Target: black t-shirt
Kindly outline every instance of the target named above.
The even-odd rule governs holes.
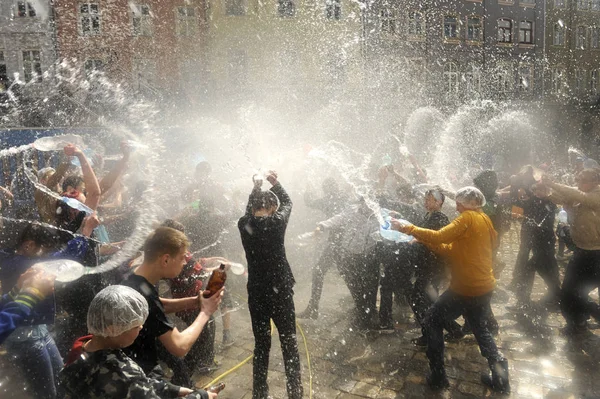
[[[160,336],[174,329],[173,324],[169,321],[166,315],[157,290],[154,286],[143,277],[133,273],[120,284],[133,288],[145,297],[149,306],[149,314],[138,337],[131,346],[124,349],[125,353],[135,361],[143,369],[145,373],[149,373],[158,363],[157,343],[156,339]]]

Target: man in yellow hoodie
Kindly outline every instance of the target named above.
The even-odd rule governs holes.
[[[444,351],[443,326],[461,315],[470,323],[482,354],[488,361],[492,374],[482,376],[482,381],[495,391],[505,393],[511,392],[508,377],[508,362],[499,352],[493,337],[488,328],[486,314],[496,283],[492,268],[493,253],[497,243],[497,234],[490,219],[481,209],[485,202],[485,196],[476,187],[464,187],[456,193],[456,208],[460,215],[451,223],[438,231],[420,228],[397,220],[392,221],[393,228],[414,237],[435,252],[448,258],[451,269],[451,279],[450,288],[442,294],[425,316],[425,331],[427,339],[427,354],[430,364],[431,373],[426,380],[432,389],[442,389],[449,386],[444,367]]]

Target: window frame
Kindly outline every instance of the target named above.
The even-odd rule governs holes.
[[[38,17],[37,12],[33,6],[31,1],[27,0],[16,0],[14,4],[15,10],[15,17],[20,18],[36,18]],[[24,6],[25,10],[24,15],[21,15],[21,10],[20,12],[21,4]]]
[[[409,10],[406,14],[406,34],[409,40],[419,40],[425,38],[426,34],[426,20],[425,13],[419,10]],[[419,19],[414,17],[419,14]],[[415,32],[412,32],[411,33],[411,29],[415,29]],[[411,13],[413,17],[411,19]],[[417,30],[421,32],[416,32]]]
[[[131,11],[132,35],[136,37],[152,37],[154,32],[153,25],[153,21],[152,12],[149,4],[134,3],[134,6],[138,8],[139,12],[138,16],[132,9]],[[146,7],[148,11],[148,15],[143,13],[144,7]],[[136,30],[136,20],[139,21]],[[148,31],[144,32],[145,28]]]
[[[589,49],[594,50],[600,50],[600,27],[598,26],[592,26],[588,29],[590,29],[590,44]]]
[[[465,39],[467,42],[474,43],[480,43],[483,41],[484,21],[484,17],[480,15],[478,15],[472,14],[474,15],[470,15],[466,16],[466,20]],[[470,21],[474,19],[478,19],[479,21],[479,31],[478,38],[476,39],[469,38],[469,31],[471,27],[470,22]]]
[[[182,38],[187,37],[191,37],[195,36],[198,32],[198,20],[196,11],[196,7],[192,6],[175,6],[176,27],[176,36]],[[189,10],[193,10],[192,15],[189,14]],[[186,10],[182,15],[181,10]]]
[[[595,68],[597,69],[592,69],[590,72],[590,78],[588,87],[591,95],[596,95],[600,92],[598,88],[600,83],[600,68]]]
[[[533,93],[534,77],[535,72],[533,64],[530,62],[521,62],[518,66],[518,79],[517,88],[520,93]],[[526,68],[528,72],[526,75],[528,78],[526,86],[523,83],[523,78],[525,75],[521,73]]]
[[[442,36],[445,42],[450,43],[456,43],[460,42],[460,18],[458,14],[452,13],[448,13],[442,16],[442,25],[443,29],[442,32]],[[454,23],[455,29],[454,27],[455,36],[446,36],[447,29],[446,28],[447,24],[446,20],[449,18],[454,18]]]
[[[399,36],[400,32],[400,25],[398,15],[398,9],[391,7],[381,8],[379,15],[379,25],[381,33],[387,36]]]
[[[295,18],[297,13],[297,8],[294,0],[277,0],[277,17],[284,19],[291,18]]]
[[[325,0],[325,15],[326,19],[338,21],[342,19],[342,0]]]
[[[514,24],[512,19],[508,18],[498,18],[497,21],[497,35],[496,39],[498,44],[508,45],[513,43],[513,32]],[[508,29],[509,35],[509,40],[500,40],[501,28],[502,30],[502,35],[503,39],[507,38],[506,37],[506,32]],[[500,24],[501,21],[505,21],[509,23],[509,27],[501,27]]]
[[[576,27],[575,34],[575,49],[578,50],[587,50],[588,46],[587,45],[588,37],[587,35],[588,31],[588,27],[584,25],[579,25]],[[580,35],[580,32],[583,32],[583,35]]]
[[[81,37],[85,37],[100,36],[102,33],[102,12],[100,7],[100,3],[96,0],[86,0],[78,2],[78,23],[79,33]],[[83,13],[82,8],[85,4],[89,10]],[[89,29],[86,34],[84,26],[89,24]],[[94,20],[98,21],[97,22],[97,30],[94,29]],[[96,7],[97,12],[92,12],[92,5]],[[86,23],[83,22],[85,18]]]
[[[559,22],[558,21],[554,23],[553,30],[553,36],[552,45],[555,46],[564,47],[566,43],[566,29],[565,25],[561,26]],[[559,37],[560,38],[559,43],[557,43],[557,37]],[[556,35],[559,34],[559,36]]]
[[[554,95],[559,95],[563,94],[564,86],[565,69],[560,66],[556,66],[552,68],[551,67],[551,71],[550,75],[551,79],[550,89],[550,93]]]
[[[521,20],[519,23],[519,44],[522,45],[534,45],[535,43],[535,30],[534,32],[535,25],[533,21],[527,20]],[[523,41],[521,40],[521,36],[522,32],[524,32],[523,34],[524,40],[528,31],[530,39],[529,41]],[[530,28],[525,30],[522,26],[523,22],[524,23],[530,24]]]
[[[460,74],[459,70],[458,65],[455,61],[449,61],[444,64],[443,75],[444,83],[445,90],[444,90],[446,98],[453,98],[457,97],[459,93],[460,79]],[[453,66],[456,70],[451,70]]]
[[[22,50],[21,53],[23,76],[25,83],[43,83],[42,55],[41,49],[28,49],[26,50]],[[26,53],[31,56],[30,60],[26,59]],[[36,60],[33,53],[37,53],[38,59]],[[37,63],[40,71],[35,71],[36,67]],[[34,74],[35,73],[36,80],[33,82]],[[26,68],[28,64],[31,68]],[[30,74],[29,79],[28,78],[27,74]]]
[[[496,88],[496,92],[505,95],[514,92],[515,77],[514,74],[514,66],[509,63],[500,63],[496,65],[495,84]]]
[[[590,0],[590,5],[589,7],[590,11],[596,12],[600,12],[600,0]]]
[[[554,0],[553,4],[553,8],[558,9],[565,9],[566,7],[566,1],[568,0]]]

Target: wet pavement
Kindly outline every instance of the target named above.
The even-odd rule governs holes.
[[[363,334],[350,330],[348,320],[352,307],[350,294],[338,274],[333,269],[326,277],[319,320],[298,320],[306,339],[298,332],[299,345],[303,370],[302,374],[306,398],[333,399],[372,398],[390,399],[397,398],[434,398],[503,397],[492,393],[480,383],[480,374],[487,371],[487,363],[480,353],[473,336],[468,336],[459,342],[447,344],[446,363],[451,386],[445,392],[435,393],[427,388],[425,381],[428,365],[424,349],[413,346],[411,339],[420,336],[420,330],[407,306],[395,306],[394,316],[397,323],[393,334],[367,333]],[[514,304],[513,296],[506,289],[511,276],[516,246],[505,246],[504,259],[508,265],[501,277],[499,284],[500,289],[493,302],[493,309],[501,328],[496,342],[509,362],[513,398],[541,398],[556,399],[579,398],[600,398],[600,326],[591,322],[591,332],[579,340],[570,342],[558,333],[565,322],[558,313],[537,312],[533,317],[508,311],[505,306]],[[253,342],[249,315],[242,298],[238,298],[239,310],[233,313],[233,330],[236,341],[231,347],[219,350],[216,358],[222,367],[210,376],[195,376],[199,387],[206,385],[214,378],[238,365],[252,354]],[[222,380],[228,385],[218,398],[224,399],[251,399],[252,365],[250,361],[227,374]],[[269,376],[271,395],[276,399],[285,399],[285,375],[276,332],[273,339]],[[0,398],[27,398],[8,358],[0,354]],[[310,291],[308,270],[297,273],[296,310],[303,310],[308,302]],[[537,275],[533,298],[537,300],[545,294],[543,282]],[[221,343],[221,322],[217,317],[217,344]],[[244,296],[243,286],[239,284],[233,290]]]

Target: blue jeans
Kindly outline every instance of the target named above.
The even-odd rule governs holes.
[[[16,361],[15,363],[20,367],[23,377],[29,384],[34,394],[34,398],[50,399],[54,399],[58,397],[57,388],[58,378],[58,374],[64,364],[55,343],[53,339],[49,334],[45,325],[42,326],[26,327],[22,327],[16,330],[13,334],[18,334],[14,337],[9,337],[5,344],[7,351]]]
[[[471,326],[482,355],[492,364],[503,359],[498,350],[493,337],[488,328],[487,322],[486,311],[490,304],[492,292],[481,296],[473,297],[462,296],[448,290],[443,293],[429,310],[426,315],[424,323],[428,346],[427,355],[432,373],[439,373],[444,371],[444,343],[443,332],[444,326],[462,315]]]

